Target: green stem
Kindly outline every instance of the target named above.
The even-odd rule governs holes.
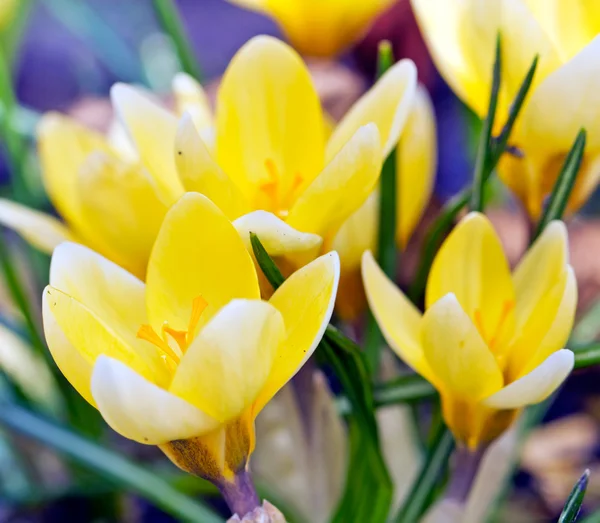
[[[184,71],[198,80],[201,80],[201,71],[190,42],[187,36],[180,16],[173,0],[153,0],[155,11],[163,29],[171,38],[175,46],[179,59]]]

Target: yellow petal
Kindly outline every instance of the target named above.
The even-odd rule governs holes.
[[[86,128],[69,118],[56,113],[48,113],[42,117],[37,129],[38,145],[44,186],[53,204],[68,223],[83,232],[89,232],[81,218],[77,182],[79,169],[89,154],[95,151],[100,151],[110,154],[109,148],[104,138],[99,134]]]
[[[189,113],[195,126],[200,132],[210,128],[214,125],[212,112],[210,106],[207,95],[201,85],[191,76],[181,72],[175,75],[172,84],[172,88],[175,99],[176,110],[178,115],[181,116],[185,113]]]
[[[363,2],[356,2],[344,0],[327,0],[319,2],[308,2],[304,0],[229,0],[244,7],[262,12],[274,18],[281,26],[284,32],[295,48],[305,55],[327,57],[339,54],[362,37],[376,17],[392,4],[393,0],[374,0]]]
[[[323,237],[330,236],[335,233],[346,219],[364,203],[372,191],[380,175],[382,158],[381,159],[379,135],[376,125],[372,123],[359,128],[323,171],[300,196],[291,209],[286,221],[291,226],[299,230],[318,234]]]
[[[278,309],[285,321],[286,336],[279,347],[269,377],[256,402],[253,411],[255,417],[264,406],[298,371],[313,353],[321,339],[332,315],[339,278],[339,259],[336,253],[332,252],[318,258],[291,275],[273,295],[269,303]]]
[[[89,401],[89,382],[92,368],[98,356],[102,354],[112,357],[126,364],[150,381],[165,386],[170,376],[167,368],[152,345],[147,343],[148,349],[139,350],[130,346],[116,332],[91,310],[83,304],[67,294],[49,285],[44,292],[44,322],[49,349],[61,371],[79,392]],[[78,353],[78,357],[70,358],[74,353]],[[58,333],[59,328],[63,335]]]
[[[397,144],[411,109],[415,95],[417,76],[416,67],[411,60],[406,59],[398,62],[385,73],[370,90],[361,97],[341,120],[327,143],[326,157],[329,161],[342,149],[359,128],[373,121],[377,126],[381,137],[382,155],[385,158]]]
[[[271,257],[285,256],[300,266],[312,261],[318,254],[323,242],[322,238],[316,234],[301,232],[295,229],[271,213],[264,211],[254,211],[237,219],[233,223],[250,253],[253,253],[250,238],[250,232],[255,233]]]
[[[277,309],[267,302],[256,300],[233,300],[222,308],[201,331],[187,350],[178,367],[170,387],[170,392],[180,397],[222,422],[226,422],[239,416],[251,406],[264,386],[270,374],[274,359],[285,333],[283,318]]]
[[[256,299],[260,297],[257,277],[253,262],[234,226],[216,206],[205,196],[195,193],[186,193],[168,212],[156,240],[149,262],[147,276],[147,305],[150,322],[158,332],[162,328],[163,322],[167,321],[170,327],[177,330],[187,330],[194,299],[200,296],[208,303],[200,319],[200,327],[219,309],[234,298]]]
[[[562,59],[566,61],[575,55],[597,35],[600,34],[600,4],[595,0],[526,0],[527,4],[552,39],[560,54]]]
[[[490,222],[482,213],[470,213],[455,227],[441,247],[436,256],[428,279],[426,291],[426,303],[427,309],[448,293],[454,293],[462,308],[476,324],[485,340],[494,352],[500,354],[505,351],[505,344],[513,333],[515,296],[508,264],[499,239]]]
[[[232,220],[249,211],[249,205],[239,189],[215,161],[198,133],[190,115],[185,113],[180,122],[175,140],[175,159],[179,175],[186,190],[197,192],[205,195],[214,203]]]
[[[141,278],[145,276],[149,256],[157,234],[167,209],[160,196],[153,180],[140,165],[129,165],[102,153],[94,153],[88,157],[80,172],[78,186],[81,204],[82,216],[110,248],[110,253],[105,253],[122,266]]]
[[[0,198],[0,224],[14,230],[33,246],[43,252],[50,254],[61,242],[74,239],[71,233],[65,225],[51,215],[27,207],[6,199]]]
[[[129,85],[117,83],[111,88],[111,99],[117,113],[135,145],[141,161],[155,180],[159,190],[167,203],[173,203],[183,192],[183,188],[177,173],[173,156],[173,149],[177,128],[177,118],[153,101],[143,92]]]
[[[50,273],[50,285],[78,301],[91,311],[93,315],[116,332],[123,341],[132,346],[136,346],[141,341],[136,339],[136,333],[141,325],[147,323],[145,307],[145,285],[125,270],[84,246],[68,242],[57,247],[52,258]]]
[[[423,315],[421,337],[425,356],[445,394],[458,399],[472,402],[488,396],[499,390],[503,384],[502,374],[492,353],[469,317],[462,308],[455,295],[450,293],[436,301]]]
[[[532,94],[521,116],[521,121],[518,134],[516,138],[528,155],[534,155],[539,165],[545,159],[554,155],[565,153],[569,150],[579,130],[583,127],[588,131],[586,146],[588,151],[597,151],[600,147],[600,133],[597,129],[596,123],[600,117],[600,82],[597,72],[600,67],[600,35],[571,60],[548,76]],[[542,170],[537,176],[546,175]]]
[[[366,293],[370,308],[377,321],[380,329],[388,344],[403,361],[417,372],[430,381],[435,379],[430,367],[425,358],[420,339],[421,323],[422,317],[418,310],[383,272],[378,265],[370,251],[366,251],[362,259],[362,275]]]
[[[217,162],[248,197],[254,196],[257,184],[271,181],[265,162],[272,163],[275,167],[279,181],[286,189],[292,186],[296,177],[300,176],[306,186],[323,167],[324,155],[323,118],[319,100],[308,71],[301,59],[289,46],[271,37],[259,36],[246,43],[232,60],[222,80],[217,99],[217,121],[216,154]]]
[[[92,392],[98,408],[106,422],[117,432],[123,436],[143,444],[158,445],[175,440],[183,440],[208,433],[219,426],[219,422],[187,402],[152,383],[118,360],[105,356],[100,356],[95,363],[92,378]]]
[[[397,241],[399,246],[405,246],[422,216],[432,194],[437,166],[437,144],[435,122],[435,117],[432,104],[428,94],[424,87],[419,86],[416,92],[414,103],[403,131],[397,151],[396,163],[397,169],[397,202]]]
[[[573,352],[567,349],[561,349],[551,355],[530,372],[519,379],[511,383],[484,400],[484,405],[498,409],[515,409],[541,402],[551,395],[563,382],[570,373],[574,365],[574,357]]]

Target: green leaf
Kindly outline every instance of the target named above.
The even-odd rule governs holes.
[[[379,443],[378,429],[374,413],[374,398],[369,365],[360,347],[334,327],[328,324],[324,337],[321,341],[317,353],[333,370],[341,385],[345,395],[351,406],[350,433],[350,458],[347,480],[344,492],[332,523],[344,523],[348,521],[368,521],[372,523],[385,523],[390,508],[393,492],[392,482],[383,459]],[[255,257],[261,269],[275,290],[285,281],[283,276],[255,233],[249,233]]]
[[[586,368],[600,363],[600,343],[597,342],[586,345],[572,348],[575,355],[575,369]]]
[[[395,60],[394,57],[393,48],[391,42],[388,40],[383,40],[379,42],[378,50],[377,65],[377,78],[381,78],[385,73],[389,69],[393,66]]]
[[[589,469],[586,469],[585,471],[573,488],[568,498],[558,521],[558,523],[574,523],[576,520],[581,508],[587,487],[590,473]]]
[[[532,242],[537,238],[548,224],[553,220],[560,220],[565,210],[576,180],[583,158],[586,141],[586,131],[581,128],[565,160],[560,173],[556,181],[547,206],[537,226]]]
[[[187,36],[181,19],[173,0],[153,0],[153,3],[157,17],[163,29],[171,38],[176,48],[179,60],[185,72],[198,80],[201,80],[201,72],[190,42]]]
[[[412,375],[402,376],[381,384],[375,386],[374,394],[375,406],[378,407],[402,403],[411,403],[433,398],[437,396],[437,391],[430,383],[420,376],[416,374],[410,374]]]
[[[496,114],[501,78],[501,39],[499,34],[496,43],[495,59],[493,67],[492,84],[488,109],[487,114],[483,122],[476,158],[470,203],[471,210],[482,212],[484,205],[484,185],[486,181],[486,170],[489,166],[492,146],[492,135]]]
[[[35,440],[71,458],[91,471],[133,493],[140,495],[180,520],[198,523],[219,523],[224,521],[208,508],[179,492],[162,479],[138,465],[87,439],[63,427],[57,425],[15,404],[4,402],[0,407],[0,424],[18,433]]]
[[[448,465],[448,462],[455,445],[453,436],[444,424],[440,423],[435,432],[432,443],[418,477],[406,498],[406,500],[393,520],[394,523],[414,523],[418,521],[426,509],[435,487]]]

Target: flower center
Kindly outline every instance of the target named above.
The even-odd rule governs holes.
[[[508,318],[515,305],[514,300],[505,300],[503,303],[499,319],[493,332],[491,332],[489,337],[485,331],[481,310],[475,310],[474,316],[475,324],[479,331],[482,337],[487,343],[489,348],[494,352],[497,344],[499,342],[500,336]]]
[[[297,191],[303,182],[303,177],[298,173],[295,174],[290,186],[286,187],[275,163],[273,159],[269,158],[265,160],[265,166],[269,180],[259,185],[258,203],[257,207],[263,207],[272,212],[280,218],[285,219],[294,200]]]
[[[162,324],[160,336],[151,325],[147,324],[141,325],[137,333],[137,337],[151,343],[160,349],[163,353],[163,358],[167,364],[173,365],[177,365],[194,338],[197,325],[202,315],[208,304],[200,295],[192,301],[192,309],[187,330],[177,330],[170,327],[167,321]]]

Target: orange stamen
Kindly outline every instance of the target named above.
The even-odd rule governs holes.
[[[165,352],[168,357],[178,362],[179,357],[173,350],[166,341],[157,334],[153,327],[147,324],[143,324],[139,329],[136,335],[137,338],[147,341],[151,343],[156,346],[164,352]]]
[[[511,311],[515,307],[515,302],[512,300],[505,300],[502,309],[495,333],[489,342],[490,347],[493,347],[495,345],[505,323]]]
[[[485,332],[483,323],[483,319],[481,311],[478,308],[474,313],[474,318],[476,327],[477,327],[482,338],[485,340],[487,339]]]
[[[296,172],[289,190],[284,194],[280,186],[282,182],[276,163],[273,159],[267,158],[264,163],[268,176],[268,181],[259,185],[259,190],[267,197],[270,202],[269,209],[281,218],[285,218],[288,214],[288,210],[291,205],[293,196],[297,190],[302,184],[304,180],[300,174]]]
[[[180,330],[176,330],[170,327],[165,323],[162,328],[163,332],[171,336],[175,341],[179,347],[183,353],[187,347],[187,331]]]

